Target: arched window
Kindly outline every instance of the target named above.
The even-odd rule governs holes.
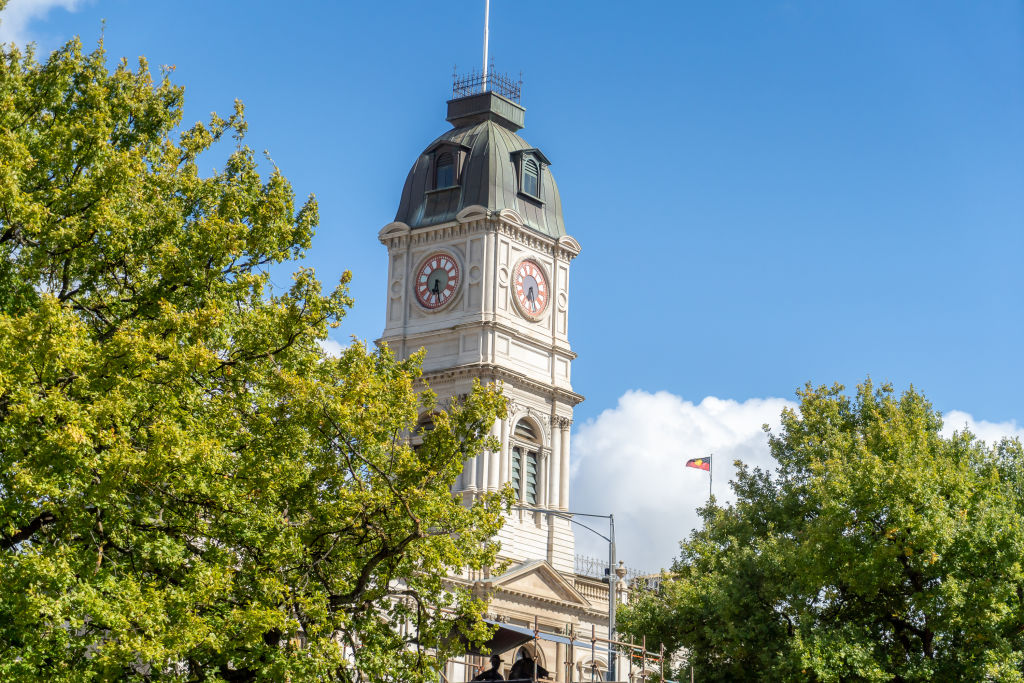
[[[419,419],[410,436],[410,444],[414,450],[418,451],[423,443],[423,438],[425,434],[433,430],[435,427],[432,414],[427,413]]]
[[[428,413],[419,419],[416,428],[415,433],[421,435],[426,432],[432,431],[435,427],[432,415]]]
[[[607,664],[599,659],[597,660],[588,660],[582,664],[581,669],[582,680],[587,681],[594,680],[599,681],[603,681],[607,670]]]
[[[546,660],[543,650],[536,648],[529,644],[522,646],[517,650],[512,658],[513,667],[522,660],[528,658],[536,662],[537,666],[546,670]],[[533,666],[525,667],[529,676],[532,677],[533,673]],[[554,677],[553,672],[549,672],[550,678]]]
[[[522,181],[523,192],[534,197],[539,197],[539,167],[536,160],[532,159],[525,159],[523,170],[523,183]]]
[[[511,484],[517,500],[530,505],[535,505],[537,501],[538,477],[538,456],[536,451],[531,451],[519,446],[512,448],[511,463]]]
[[[540,448],[540,441],[535,426],[527,420],[520,420],[516,425],[513,431],[513,437],[517,442],[512,449],[510,475],[511,485],[517,499],[524,504],[533,505],[537,504],[538,480],[538,455]]]
[[[538,443],[539,441],[532,423],[525,420],[520,420],[516,425],[514,432],[514,436],[518,439]]]
[[[451,187],[455,184],[454,163],[454,159],[452,154],[448,152],[443,152],[437,158],[435,164],[435,189],[441,189]]]

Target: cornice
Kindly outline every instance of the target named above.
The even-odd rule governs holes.
[[[383,343],[393,344],[404,339],[409,345],[416,346],[416,340],[427,340],[441,333],[456,332],[466,330],[482,328],[504,333],[517,340],[531,344],[546,351],[551,351],[571,361],[579,356],[571,349],[547,342],[548,336],[544,334],[541,341],[534,337],[523,334],[521,329],[500,320],[477,319],[458,323],[449,327],[409,333],[403,336],[397,335],[388,337],[382,336],[374,342],[378,344]]]
[[[465,379],[479,378],[483,380],[506,382],[516,387],[525,388],[536,394],[550,397],[554,400],[559,400],[572,406],[576,406],[586,398],[568,389],[553,386],[533,379],[523,374],[492,363],[471,363],[440,370],[428,371],[423,372],[423,380],[434,387],[452,384]]]
[[[500,586],[494,586],[490,580],[467,580],[460,577],[446,577],[442,582],[455,586],[461,586],[473,590],[479,594],[486,594],[492,603],[495,597],[511,597],[521,602],[533,602],[552,606],[563,612],[591,618],[607,618],[607,612],[600,609],[546,596],[541,596],[531,593]]]
[[[500,596],[510,596],[521,600],[523,599],[534,602],[558,607],[560,611],[567,612],[594,618],[607,618],[607,613],[591,606],[585,606],[574,603],[545,596],[540,596],[524,591],[501,587],[492,588],[485,582],[481,582],[491,599]]]
[[[460,211],[455,220],[413,229],[404,223],[394,222],[383,227],[378,234],[379,241],[390,249],[427,244],[480,232],[492,232],[505,235],[537,252],[551,256],[560,261],[569,262],[579,255],[581,247],[575,239],[567,235],[555,238],[538,233],[524,224],[521,217],[514,211],[509,209],[494,211],[481,206],[471,206]]]

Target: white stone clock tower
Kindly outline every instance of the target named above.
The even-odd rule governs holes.
[[[423,150],[408,174],[395,220],[380,231],[379,238],[389,251],[386,325],[381,339],[401,358],[425,347],[424,376],[440,400],[468,393],[474,380],[501,384],[510,410],[493,428],[501,449],[468,459],[453,492],[469,503],[479,494],[511,485],[521,506],[509,515],[499,535],[502,557],[509,567],[500,577],[481,572],[450,578],[490,597],[490,618],[513,628],[537,627],[547,633],[606,633],[608,606],[607,584],[575,573],[574,534],[568,517],[539,510],[569,511],[570,437],[573,409],[584,398],[572,391],[570,369],[574,356],[568,338],[570,267],[581,246],[565,232],[559,194],[546,155],[516,134],[523,127],[525,110],[518,103],[518,88],[481,91],[479,79],[449,100],[447,119],[453,126]],[[548,639],[540,646],[522,645],[561,682],[607,664]],[[450,665],[449,680],[469,680],[473,661]],[[505,659],[505,669],[519,654],[519,649]]]
[[[408,175],[395,221],[382,228],[378,236],[388,250],[387,323],[381,339],[401,357],[425,347],[424,377],[441,399],[469,392],[474,378],[486,383],[500,382],[510,407],[508,416],[494,426],[502,448],[467,461],[457,487],[468,503],[479,492],[494,491],[509,482],[525,507],[569,509],[570,435],[573,407],[583,399],[571,390],[570,369],[574,356],[568,340],[569,277],[571,260],[580,253],[580,245],[565,232],[557,187],[549,169],[549,159],[516,134],[523,126],[525,110],[513,100],[490,90],[459,97],[448,102],[448,121],[454,126],[424,149]],[[527,511],[515,511],[501,532],[502,555],[511,561],[544,560],[558,572],[574,572],[574,539],[568,521]]]

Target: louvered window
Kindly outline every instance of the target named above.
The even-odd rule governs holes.
[[[517,438],[533,442],[537,442],[538,440],[533,426],[531,423],[521,419],[516,425],[514,432],[514,436]]]
[[[454,185],[454,159],[451,153],[445,152],[438,156],[435,165],[435,189],[443,189]]]
[[[539,197],[539,167],[535,159],[526,159],[523,168],[523,183],[522,181],[523,192],[534,197]]]
[[[512,450],[511,465],[511,485],[515,495],[515,500],[520,501],[522,455],[521,451],[518,447]]]
[[[526,466],[525,489],[524,502],[527,504],[536,504],[537,500],[537,453],[529,452],[526,457]]]

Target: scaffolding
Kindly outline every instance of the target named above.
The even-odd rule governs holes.
[[[564,661],[556,662],[561,669],[561,677],[554,673],[547,679],[538,679],[536,659],[532,678],[505,679],[519,683],[560,680],[566,683],[588,683],[607,680],[597,666],[598,656],[615,657],[620,661],[624,659],[628,661],[628,667],[620,667],[627,676],[616,683],[634,683],[639,680],[648,681],[651,674],[655,674],[661,683],[674,683],[665,678],[665,647],[660,643],[657,651],[648,650],[646,636],[638,643],[632,639],[628,642],[608,639],[597,635],[596,627],[592,625],[589,633],[578,632],[573,624],[568,624],[562,633],[549,633],[540,629],[538,620],[535,616],[532,628],[494,622],[498,627],[498,631],[489,643],[497,642],[499,635],[505,650],[492,652],[498,655],[505,651],[519,648],[528,643],[532,644],[533,652],[537,652],[541,640],[563,644],[564,648]],[[450,663],[463,664],[466,672],[465,680],[450,679],[442,673],[441,680],[445,683],[466,683],[474,676],[484,669],[482,661],[472,662],[469,658],[474,655],[479,658],[486,657],[479,651],[485,648],[474,648],[464,656],[450,660]],[[577,676],[577,656],[581,650],[590,654],[589,673],[582,672]],[[521,640],[510,639],[508,634],[518,634],[522,636]],[[485,643],[486,650],[492,649]]]

